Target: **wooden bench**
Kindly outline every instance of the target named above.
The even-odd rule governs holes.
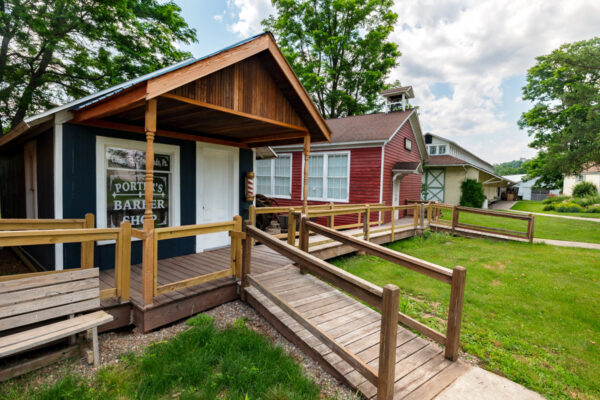
[[[0,282],[0,335],[4,334],[0,339],[0,358],[9,356],[69,337],[71,347],[38,358],[7,367],[0,371],[0,382],[41,367],[50,363],[76,354],[78,349],[75,338],[78,333],[91,331],[94,366],[98,366],[99,359],[97,327],[113,320],[112,316],[103,311],[80,314],[100,308],[99,285],[99,272],[97,268],[90,268],[46,274],[42,273],[35,276],[24,277]],[[41,325],[45,321],[60,319],[62,317],[70,318]],[[28,329],[14,333],[17,328],[21,329],[30,325],[35,325]]]

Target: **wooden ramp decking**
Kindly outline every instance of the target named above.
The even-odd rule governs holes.
[[[381,314],[348,296],[331,286],[310,275],[302,275],[297,267],[290,264],[267,272],[253,271],[253,276],[268,288],[342,345],[376,370],[378,370]],[[400,326],[398,330],[396,358],[394,399],[432,399],[470,368],[461,361],[452,362],[444,358],[442,347]],[[332,374],[353,388],[357,389],[368,399],[376,398],[376,388],[351,366],[334,353],[325,345],[256,289],[250,286],[247,290],[247,301],[285,336],[319,362]]]

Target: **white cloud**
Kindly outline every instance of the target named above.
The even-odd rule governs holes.
[[[524,75],[535,62],[535,57],[549,52],[563,43],[590,38],[600,33],[600,3],[596,1],[533,1],[525,2],[516,0],[496,1],[450,1],[441,5],[435,0],[398,3],[394,6],[400,20],[391,38],[399,45],[403,55],[399,61],[400,65],[391,73],[391,79],[398,79],[404,84],[412,84],[415,90],[415,104],[420,105],[420,118],[424,129],[455,140],[493,163],[535,154],[527,145],[529,139],[526,133],[517,128],[515,115],[507,116],[507,108],[523,110],[528,106],[519,98],[503,99],[503,84],[510,78]],[[452,98],[434,96],[429,88],[437,82],[448,82],[454,89]]]
[[[414,103],[420,106],[420,117],[423,129],[454,140],[491,162],[496,162],[532,156],[535,152],[527,147],[529,139],[526,133],[517,128],[518,111],[526,110],[527,102],[516,100],[514,92],[509,99],[503,99],[504,84],[511,78],[524,76],[528,68],[534,65],[536,56],[546,54],[563,43],[590,38],[600,33],[600,2],[596,0],[529,0],[449,0],[442,3],[437,0],[424,0],[415,2],[397,1],[394,10],[400,15],[391,39],[398,44],[403,54],[399,61],[399,66],[392,71],[390,79],[414,86],[416,97]],[[228,8],[234,17],[229,29],[243,38],[262,31],[260,21],[274,11],[269,0],[228,0]],[[444,83],[453,88],[451,97],[436,97],[430,88],[437,83]]]
[[[274,10],[270,0],[228,0],[228,6],[234,17],[235,22],[229,26],[229,29],[243,38],[262,32],[261,21],[270,15]]]
[[[224,17],[224,15],[222,14],[218,14],[213,16],[213,19],[218,22],[222,22]]]

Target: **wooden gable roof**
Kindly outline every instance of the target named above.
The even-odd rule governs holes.
[[[145,101],[152,99],[158,99],[157,134],[245,147],[254,147],[268,145],[301,143],[306,135],[310,135],[312,141],[330,141],[330,133],[326,124],[275,43],[270,33],[257,36],[253,39],[158,76],[144,81],[101,100],[86,105],[75,111],[72,122],[138,132],[143,133]]]
[[[28,118],[7,135],[0,139],[0,147],[31,131],[39,121],[44,121],[62,111],[70,111],[74,116],[69,122],[133,132],[144,133],[144,114],[145,104],[148,100],[158,99],[157,135],[245,147],[302,143],[304,137],[309,135],[312,142],[329,141],[331,136],[327,125],[276,44],[270,33],[263,33],[205,57],[187,60],[45,112]]]

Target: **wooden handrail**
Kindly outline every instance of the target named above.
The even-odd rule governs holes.
[[[325,332],[312,323],[303,315],[274,293],[267,288],[249,273],[247,279],[256,289],[290,316],[312,334],[320,340],[336,354],[353,367],[357,371],[363,375],[366,379],[374,385],[378,387],[378,373],[371,367],[343,346],[337,343],[334,338],[330,336]],[[393,366],[390,371],[394,372]],[[382,348],[383,352],[387,349]],[[395,345],[394,347],[394,356],[395,354]],[[386,355],[391,352],[385,352]]]
[[[477,214],[493,216],[497,216],[501,217],[522,220],[527,220],[531,219],[532,215],[530,214],[524,215],[526,214],[521,214],[506,212],[491,210],[475,208],[468,207],[462,206],[456,206],[456,209],[460,212],[467,212]]]
[[[381,305],[382,289],[379,287],[361,278],[357,277],[314,256],[277,239],[253,226],[247,224],[246,232],[249,237],[276,251],[284,256],[297,263],[303,268],[316,275],[337,286],[370,305],[380,309]]]
[[[309,221],[305,220],[306,226],[312,231],[335,240],[354,247],[369,254],[374,255],[428,276],[446,283],[451,283],[452,275],[452,271],[444,267],[395,251],[383,246],[354,237]]]
[[[0,232],[0,246],[20,246],[46,244],[67,243],[72,243],[89,241],[117,239],[117,235],[119,232],[119,228],[87,228],[85,229],[64,229],[42,230],[10,231]]]
[[[147,288],[142,289],[152,292],[144,294],[144,300],[145,304],[152,304],[154,297],[174,291],[226,277],[241,277],[242,240],[243,236],[241,227],[242,223],[240,216],[236,216],[230,221],[216,222],[203,224],[156,228],[149,233],[139,230],[132,231],[133,235],[142,239],[153,242],[151,248],[153,249],[152,260],[152,268],[148,276],[143,273],[143,279]],[[195,236],[205,234],[215,233],[218,232],[229,232],[231,238],[230,255],[231,261],[230,268],[162,285],[158,285],[158,241],[177,238]],[[145,281],[150,279],[150,283]]]
[[[377,256],[391,262],[428,276],[451,285],[451,298],[447,333],[444,335],[407,315],[397,311],[397,320],[406,326],[446,346],[446,358],[455,360],[458,355],[460,332],[460,321],[462,317],[462,312],[466,270],[462,267],[455,267],[452,271],[446,268],[390,249],[337,231],[333,229],[308,221],[306,217],[302,217],[300,225],[301,229],[301,242],[306,240],[303,236],[307,238],[311,230],[331,239],[351,246],[368,254]]]
[[[242,300],[247,301],[247,288],[250,284],[295,320],[361,374],[377,388],[377,395],[379,399],[392,400],[394,392],[398,320],[399,294],[399,288],[393,285],[386,285],[384,289],[352,275],[284,242],[278,240],[252,226],[250,221],[245,221],[243,227],[246,236],[243,241],[243,252],[241,290]],[[293,260],[295,259],[304,269],[309,269],[318,276],[381,310],[381,321],[379,355],[379,370],[375,370],[311,322],[299,312],[253,277],[250,270],[251,264],[252,240],[257,240]],[[301,239],[300,248],[308,250],[306,224],[301,224]]]

